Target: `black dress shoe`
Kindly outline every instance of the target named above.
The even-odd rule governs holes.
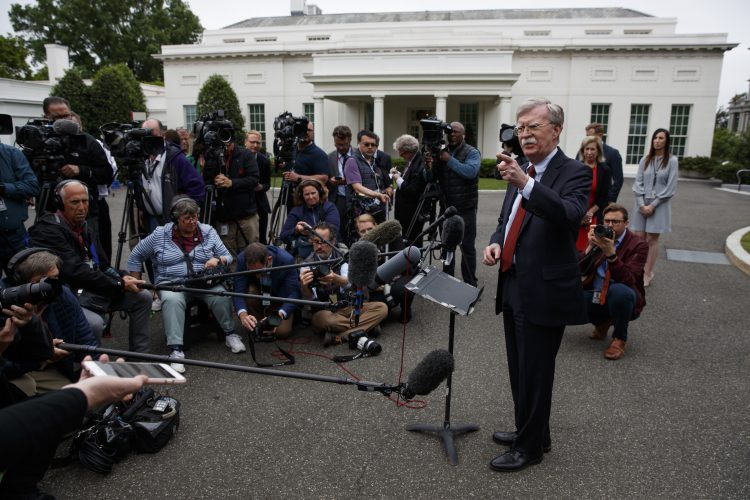
[[[496,471],[505,472],[513,472],[521,470],[531,465],[535,465],[541,462],[543,458],[542,454],[534,457],[527,455],[517,450],[510,450],[493,458],[490,464],[490,468]]]
[[[515,439],[516,439],[517,433],[508,431],[497,431],[493,433],[492,438],[494,442],[501,445],[512,446]],[[551,451],[551,443],[543,446],[543,452],[547,453]]]

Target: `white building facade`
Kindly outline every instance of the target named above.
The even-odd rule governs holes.
[[[728,43],[726,34],[676,34],[675,18],[660,18],[623,8],[490,10],[478,11],[311,15],[249,19],[226,28],[205,32],[199,45],[164,46],[156,57],[164,61],[167,124],[172,128],[191,125],[195,118],[195,105],[200,87],[213,73],[225,76],[237,94],[245,120],[244,127],[262,130],[266,147],[273,134],[273,118],[285,111],[309,116],[316,125],[316,142],[327,151],[333,149],[332,128],[343,123],[354,130],[370,128],[381,136],[381,148],[390,152],[394,139],[405,132],[419,137],[419,119],[433,114],[446,121],[461,121],[467,127],[467,140],[480,148],[483,157],[493,157],[499,146],[498,134],[501,123],[514,124],[516,108],[525,98],[543,96],[563,106],[567,117],[560,145],[571,156],[579,149],[585,125],[594,120],[606,124],[606,142],[619,149],[626,164],[637,164],[655,128],[669,128],[680,156],[710,155],[723,53],[736,45]]]

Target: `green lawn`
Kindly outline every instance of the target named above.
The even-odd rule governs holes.
[[[741,239],[741,244],[744,249],[749,253],[750,253],[750,232],[747,232]]]

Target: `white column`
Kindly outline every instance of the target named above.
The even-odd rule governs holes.
[[[384,134],[384,100],[385,96],[381,94],[373,95],[373,124],[374,132],[380,137],[381,143],[381,147],[384,147],[383,142],[385,141]]]
[[[505,123],[511,125],[515,125],[515,122],[511,112],[511,97],[500,97],[500,117],[501,123]]]
[[[437,118],[443,121],[447,121],[447,100],[448,94],[435,94],[436,102],[435,110],[435,114]]]
[[[313,96],[314,102],[314,126],[316,138],[316,144],[320,145],[323,143],[322,140],[326,133],[324,127],[324,98],[319,96]],[[317,139],[320,138],[321,140]]]

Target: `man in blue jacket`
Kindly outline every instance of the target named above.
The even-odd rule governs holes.
[[[294,264],[295,260],[293,256],[281,248],[271,245],[265,245],[256,242],[251,244],[237,256],[237,272],[249,270],[258,270],[267,269],[263,273],[239,275],[234,278],[234,291],[240,293],[261,294],[292,299],[300,299],[300,287],[297,271],[293,268],[280,271],[273,270],[274,267],[284,266]],[[297,305],[290,303],[270,302],[264,305],[264,301],[256,299],[246,299],[239,297],[233,297],[234,303],[239,318],[243,326],[250,331],[255,330],[259,321],[272,315],[277,315],[282,322],[273,329],[273,334],[278,338],[284,338],[290,335],[292,331],[293,315]]]

